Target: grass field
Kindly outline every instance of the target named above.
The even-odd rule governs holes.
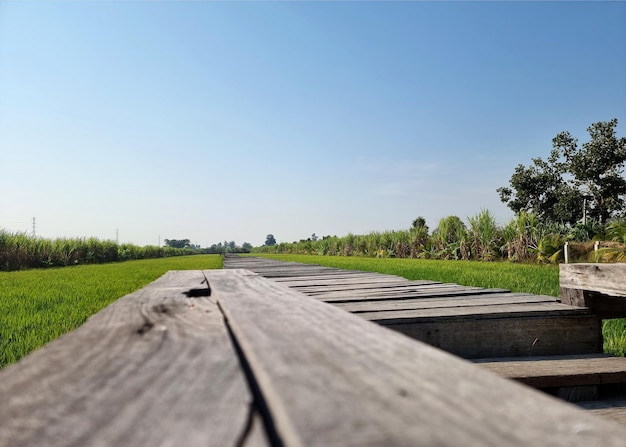
[[[0,368],[16,361],[25,355],[61,335],[74,329],[84,323],[86,319],[120,297],[132,292],[155,280],[169,270],[214,269],[222,267],[222,258],[218,255],[194,255],[98,265],[89,265],[48,269],[40,269],[11,272],[0,272]]]
[[[254,254],[273,259],[296,262],[311,263],[338,268],[371,271],[395,275],[410,279],[427,279],[464,285],[491,288],[503,288],[518,292],[555,296],[559,296],[559,271],[557,265],[538,265],[501,262],[451,261],[408,259],[347,257],[333,256],[298,255],[278,255]],[[626,318],[603,321],[604,351],[615,355],[624,356],[626,351]]]

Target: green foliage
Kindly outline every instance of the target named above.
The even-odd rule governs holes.
[[[53,239],[35,238],[22,233],[11,233],[0,229],[0,271],[9,271],[33,268],[56,267],[84,264],[91,264],[115,262],[130,260],[196,254],[197,250],[150,246],[141,247],[130,244],[118,244],[112,241],[102,241],[95,238],[61,238]]]
[[[535,158],[532,165],[526,167],[520,164],[516,168],[507,187],[498,188],[500,199],[516,213],[524,211],[535,213],[542,222],[561,222],[572,224],[588,216],[605,223],[610,217],[624,212],[624,196],[626,192],[626,180],[623,176],[623,168],[626,161],[626,137],[618,138],[616,134],[617,118],[607,122],[596,122],[587,129],[591,140],[579,147],[576,139],[567,132],[561,132],[552,140],[553,148],[548,159]]]
[[[626,245],[626,220],[615,220],[604,226],[594,219],[572,225],[560,223],[542,223],[536,214],[521,211],[503,227],[498,225],[492,213],[482,209],[477,215],[468,217],[466,225],[458,216],[449,216],[441,219],[436,229],[429,235],[425,221],[417,219],[409,230],[375,232],[365,235],[349,234],[343,237],[326,236],[316,241],[311,239],[254,248],[252,253],[297,254],[331,256],[360,256],[365,257],[492,261],[556,263],[563,259],[563,244],[570,240],[571,259],[581,261],[594,260],[620,262],[626,259],[625,251],[620,244],[606,245],[597,254],[603,255],[589,258],[593,245],[588,246],[587,242],[593,237],[601,239],[607,237]]]
[[[534,251],[536,252],[538,261],[544,263],[549,263],[556,264],[563,260],[563,252],[565,240],[560,233],[552,233],[543,237]]]
[[[196,255],[96,265],[84,265],[64,268],[38,269],[0,273],[0,367],[6,366],[57,337],[80,326],[87,318],[115,300],[144,286],[170,270],[201,269],[222,268],[222,258],[217,255]]]
[[[164,239],[165,246],[182,249],[185,248],[192,248],[191,244],[189,239],[183,239],[179,240],[175,239]]]
[[[488,261],[493,261],[499,259],[500,255],[500,248],[502,245],[502,231],[497,225],[495,218],[488,210],[482,210],[478,215],[468,218],[469,226],[468,242],[471,258],[475,260]]]

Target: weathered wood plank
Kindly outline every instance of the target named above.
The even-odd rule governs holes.
[[[577,403],[577,405],[593,414],[613,421],[626,426],[626,398],[622,397],[618,397],[616,398],[612,398],[594,401],[584,402]]]
[[[283,444],[293,446],[407,446],[532,446],[543,445],[560,446],[587,445],[621,446],[626,438],[626,430],[511,381],[507,381],[464,361],[380,327],[281,285],[245,271],[236,271],[237,278],[218,271],[206,272],[215,297],[227,317],[229,326],[244,354]]]
[[[460,286],[442,287],[423,288],[406,291],[378,291],[372,292],[368,291],[342,292],[336,292],[325,294],[310,295],[322,301],[330,303],[350,302],[374,300],[393,300],[414,298],[418,299],[425,298],[443,298],[469,296],[473,297],[483,295],[508,293],[510,291],[502,289],[465,288]]]
[[[391,290],[398,291],[414,291],[422,285],[420,284],[414,284],[407,280],[401,281],[367,282],[351,284],[333,284],[313,286],[309,286],[293,287],[303,293],[311,295],[341,292],[345,292],[349,293],[361,291],[369,291],[373,292],[378,291],[382,291],[386,292]]]
[[[360,280],[368,280],[373,278],[378,279],[399,279],[395,276],[371,272],[363,272],[347,271],[346,273],[331,275],[332,276],[325,275],[284,278],[276,278],[275,281],[288,284],[289,285],[293,284],[296,285],[303,283],[318,284],[318,280],[322,284],[327,281],[338,281],[342,280],[358,282]]]
[[[611,296],[603,294],[599,292],[561,287],[560,290],[560,299],[562,303],[575,307],[580,306],[588,308],[601,319],[622,318],[626,318],[626,299],[622,297]]]
[[[171,272],[144,288],[119,300],[94,316],[83,326],[53,342],[0,372],[0,446],[123,446],[181,445],[192,446],[267,445],[263,429],[248,422],[254,418],[253,401],[220,311],[208,294],[209,290],[202,272]]]
[[[365,319],[375,321],[382,324],[411,323],[416,323],[432,321],[443,321],[450,318],[456,319],[463,318],[470,318],[475,320],[511,317],[541,317],[589,315],[588,308],[575,308],[556,302],[532,302],[497,305],[486,305],[455,307],[441,307],[401,310],[392,310],[360,312],[359,316]]]
[[[567,355],[601,353],[602,349],[601,327],[600,322],[594,315],[586,316],[542,317],[531,318],[451,319],[447,321],[436,320],[429,322],[396,323],[390,324],[391,320],[382,320],[376,322],[389,328],[464,358],[511,357],[545,355]]]
[[[527,303],[557,303],[555,297],[533,295],[517,293],[510,293],[508,294],[501,294],[479,295],[474,297],[452,298],[444,299],[440,298],[430,299],[426,298],[416,299],[380,300],[376,300],[342,303],[334,303],[337,307],[353,313],[407,310],[414,310],[432,308],[485,306],[486,305],[497,307],[501,305]]]
[[[626,297],[626,264],[598,264],[583,263],[579,264],[560,264],[560,286],[566,288],[594,291],[607,295]]]
[[[626,383],[626,358],[612,356],[604,354],[592,354],[592,355],[510,358],[478,359],[473,361],[477,363],[502,377],[515,380],[530,386],[537,388],[566,387],[620,383]]]
[[[331,278],[325,277],[306,280],[297,279],[299,280],[278,281],[287,286],[299,289],[305,289],[310,287],[314,287],[322,289],[325,287],[357,285],[370,284],[387,284],[391,285],[398,284],[406,284],[408,280],[401,278],[393,278],[379,277],[372,275],[361,275],[363,276],[351,277],[335,277]]]

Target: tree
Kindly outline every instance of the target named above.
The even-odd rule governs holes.
[[[191,247],[190,240],[188,239],[177,240],[175,239],[170,240],[168,239],[164,239],[165,246],[171,247],[174,248],[189,248]]]
[[[412,228],[415,229],[420,230],[425,230],[426,233],[428,233],[428,226],[426,225],[426,221],[424,217],[420,216],[417,217],[417,218],[412,221]]]
[[[532,166],[517,165],[510,181],[510,187],[502,187],[497,189],[501,200],[514,212],[533,212],[544,222],[560,222],[574,224],[586,214],[603,222],[624,208],[624,196],[626,192],[626,181],[623,176],[623,168],[626,161],[626,138],[617,138],[615,131],[617,119],[606,122],[596,122],[587,129],[591,140],[578,148],[577,140],[568,132],[561,132],[552,140],[553,148],[548,159],[534,158]]]
[[[268,234],[266,237],[265,246],[272,246],[276,244],[277,243],[276,240],[272,234]]]
[[[592,140],[583,144],[580,150],[577,146],[577,140],[567,132],[560,133],[553,141],[554,146],[559,149],[565,160],[569,171],[574,178],[576,187],[586,196],[590,199],[589,215],[604,223],[616,212],[621,211],[624,206],[624,194],[626,194],[626,180],[623,176],[623,168],[626,161],[626,137],[617,138],[615,128],[618,122],[615,118],[611,121],[594,123],[587,130]]]
[[[241,247],[244,252],[248,252],[249,253],[253,247],[251,246],[253,245],[247,242],[244,242]]]
[[[319,239],[318,236],[314,233],[313,233],[310,238],[311,241],[315,242]]]

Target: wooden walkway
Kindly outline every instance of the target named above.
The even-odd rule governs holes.
[[[146,287],[116,301],[73,332],[63,336],[0,372],[0,447],[44,446],[274,446],[496,446],[624,446],[626,428],[489,371],[486,366],[472,363],[383,327],[436,323],[435,312],[444,312],[443,322],[455,322],[524,318],[541,311],[515,311],[516,302],[503,305],[510,308],[494,318],[483,318],[474,310],[450,311],[456,307],[444,305],[471,295],[477,300],[515,298],[500,290],[484,290],[424,281],[407,281],[392,276],[228,257],[227,268],[244,262],[268,278],[246,269],[170,272]],[[372,319],[372,308],[347,310],[341,306],[379,302],[386,305],[400,300],[408,305],[394,311],[387,308]],[[586,311],[562,314],[553,300],[545,318],[587,318]],[[432,331],[447,332],[448,323]],[[511,350],[509,341],[495,345]],[[607,371],[600,379],[607,381],[612,377]],[[422,322],[418,310],[429,314]],[[497,334],[484,333],[484,338],[496,338]],[[605,407],[591,411],[612,412]],[[486,308],[486,301],[473,307]]]
[[[588,308],[563,304],[555,297],[510,292],[502,289],[488,289],[420,280],[410,281],[396,276],[369,272],[351,271],[308,264],[283,262],[264,258],[242,257],[226,257],[224,267],[248,269],[307,295],[414,338],[468,359],[501,376],[541,390],[626,425],[626,359],[602,354],[601,318]],[[606,314],[606,308],[623,309],[614,299],[608,307],[603,299],[598,309]],[[618,275],[608,267],[611,276]]]
[[[300,292],[417,339],[467,359],[503,357],[593,354],[603,352],[600,320],[587,309],[561,304],[555,297],[516,293],[501,289],[488,289],[427,281],[410,281],[396,276],[277,261],[263,258],[243,257],[226,257],[224,268],[244,268],[288,286]]]

